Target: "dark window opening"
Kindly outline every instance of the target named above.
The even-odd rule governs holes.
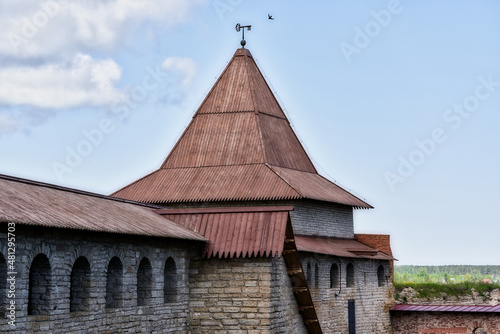
[[[29,277],[28,307],[28,315],[44,315],[49,314],[50,306],[49,307],[50,287],[50,278],[51,272],[50,263],[46,255],[42,254],[38,254],[33,260],[30,268]]]
[[[315,282],[314,280],[315,286],[314,286],[317,290],[319,287],[319,267],[318,263],[315,263],[315,274],[314,272]]]
[[[88,261],[85,257],[79,257],[75,262],[73,266],[70,279],[71,283],[70,290],[70,312],[83,312],[89,310],[90,284],[90,273],[91,275],[90,265]]]
[[[150,262],[147,258],[143,258],[140,263],[137,274],[137,306],[149,305],[152,300],[152,268]]]
[[[352,263],[349,263],[346,268],[346,287],[354,287],[354,267]]]
[[[164,302],[166,303],[175,302],[177,295],[177,270],[175,262],[170,256],[165,263],[164,274]]]
[[[378,282],[378,286],[381,287],[385,285],[385,269],[383,265],[380,265],[378,268],[377,272]]]
[[[117,308],[122,307],[123,297],[123,267],[122,263],[118,257],[113,257],[110,261],[108,265],[107,273],[106,290],[106,308]]]
[[[355,318],[355,300],[351,299],[352,300],[348,300],[348,333],[351,334],[355,334],[356,332],[356,328],[355,330],[356,325]]]
[[[7,264],[6,260],[3,255],[3,254],[0,253],[0,316],[3,316],[5,314],[7,293]]]
[[[311,282],[312,278],[312,271],[311,264],[312,263],[308,262],[306,272],[306,279],[308,283],[309,284],[313,283]]]
[[[338,265],[334,263],[331,267],[330,270],[330,288],[337,288],[339,285],[339,269]]]

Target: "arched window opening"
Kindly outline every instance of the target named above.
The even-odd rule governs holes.
[[[146,257],[141,260],[137,273],[137,305],[139,306],[150,305],[152,298],[152,267],[150,262]]]
[[[312,284],[311,279],[312,281],[312,269],[311,264],[309,261],[307,264],[306,275],[306,279],[308,283],[308,284]]]
[[[318,263],[315,263],[315,270],[314,274],[315,280],[314,279],[315,286],[314,286],[317,290],[319,287],[319,267]]]
[[[346,287],[354,287],[354,267],[352,263],[349,263],[346,268]]]
[[[377,274],[378,282],[378,286],[381,287],[385,285],[385,269],[383,265],[381,265],[378,267]]]
[[[50,280],[51,272],[50,263],[46,255],[42,254],[38,254],[33,260],[30,268],[29,277],[28,307],[28,315],[44,315],[49,314],[50,306],[49,307],[50,287]]]
[[[4,315],[6,307],[7,289],[8,291],[7,282],[7,264],[6,260],[3,255],[3,254],[0,253],[0,316]]]
[[[337,288],[339,285],[339,268],[337,264],[335,263],[333,263],[330,269],[330,288]]]
[[[483,328],[477,328],[475,329],[474,329],[473,333],[476,334],[488,334],[486,330]]]
[[[177,295],[177,270],[175,262],[170,256],[165,263],[164,274],[164,302],[166,303],[175,302]]]
[[[88,261],[85,257],[79,257],[75,262],[72,269],[70,279],[71,283],[70,290],[70,312],[83,312],[89,310],[90,286],[90,273],[91,275],[90,265]]]
[[[117,308],[122,307],[123,293],[123,267],[122,263],[118,257],[113,257],[110,261],[108,265],[107,273],[106,292],[106,308]]]

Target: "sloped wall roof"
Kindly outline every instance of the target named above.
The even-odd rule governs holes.
[[[105,196],[33,181],[0,175],[0,222],[12,222],[29,225],[83,230],[141,235],[206,241],[202,236],[167,219],[155,213],[155,208],[146,206],[140,203],[135,203]]]

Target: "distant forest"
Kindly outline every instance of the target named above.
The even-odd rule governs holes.
[[[435,282],[439,283],[462,282],[467,281],[469,282],[480,281],[484,279],[489,279],[493,282],[500,282],[500,266],[492,265],[456,265],[434,266],[397,265],[395,267],[395,282],[411,282],[420,283]]]

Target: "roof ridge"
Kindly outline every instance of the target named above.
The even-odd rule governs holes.
[[[337,184],[337,183],[330,180],[322,175],[318,173],[316,174],[320,176],[320,177],[338,187],[346,192],[347,192],[357,199],[366,204],[370,207],[368,208],[374,208],[373,206],[366,202],[366,200],[360,198],[356,195],[349,191],[343,187]]]
[[[158,206],[135,201],[111,196],[82,190],[58,185],[39,181],[32,180],[24,178],[17,177],[4,174],[0,174],[0,179],[37,186],[47,188],[78,194],[93,197],[120,202],[152,208],[158,208]]]
[[[286,180],[278,173],[274,170],[272,169],[268,163],[265,163],[266,167],[267,167],[275,174],[284,182],[294,191],[302,198],[304,197],[301,193]]]

